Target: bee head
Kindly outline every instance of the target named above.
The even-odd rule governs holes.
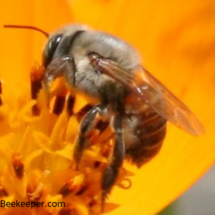
[[[82,25],[78,25],[74,24],[72,25],[68,25],[61,28],[56,31],[51,35],[49,37],[43,52],[43,65],[46,69],[51,62],[54,58],[59,57],[63,57],[69,54],[69,51],[73,44],[74,40],[80,33],[85,31],[86,27]]]

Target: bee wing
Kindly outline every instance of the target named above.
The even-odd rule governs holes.
[[[204,128],[198,119],[186,105],[184,104],[174,95],[162,84],[151,74],[145,69],[141,67],[131,73],[126,71],[121,68],[116,64],[110,60],[100,58],[92,61],[92,63],[100,72],[109,76],[125,86],[135,94],[135,99],[139,105],[139,102],[148,104],[153,110],[166,119],[178,127],[193,135],[199,135],[205,133]]]

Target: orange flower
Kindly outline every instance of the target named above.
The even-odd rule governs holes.
[[[214,122],[213,117],[215,106],[213,99],[214,89],[214,71],[215,65],[214,58],[215,38],[214,34],[215,8],[213,0],[203,2],[191,1],[154,1],[104,0],[73,0],[65,2],[59,1],[21,1],[2,2],[0,10],[1,16],[0,21],[1,27],[5,24],[17,24],[37,26],[49,32],[68,22],[78,22],[88,24],[94,28],[110,32],[128,41],[138,49],[144,58],[144,65],[190,107],[199,117],[205,126],[206,135],[198,138],[189,135],[171,125],[168,126],[168,133],[163,147],[159,155],[139,170],[135,172],[136,176],[132,178],[132,188],[125,191],[116,187],[112,192],[110,201],[122,205],[110,214],[137,214],[151,215],[155,214],[191,186],[215,162],[215,155],[213,135]],[[34,103],[30,102],[29,71],[35,61],[40,62],[41,50],[44,43],[44,36],[32,31],[0,28],[0,33],[2,37],[0,44],[0,77],[4,86],[2,97],[4,102],[13,108],[14,114],[7,119],[8,109],[4,109],[1,113],[4,117],[4,123],[0,124],[0,134],[4,135],[10,127],[13,132],[23,121],[32,120],[29,116],[29,110]],[[44,145],[37,149],[33,154],[29,154],[30,150],[41,143],[45,144],[48,139],[35,133],[37,139],[34,144],[30,147],[31,139],[25,138],[18,149],[5,147],[5,142],[9,141],[11,135],[1,139],[1,156],[6,157],[5,162],[11,157],[13,166],[19,168],[18,174],[22,175],[22,162],[29,162],[48,150]],[[12,177],[6,181],[1,179],[3,174],[15,174],[11,166],[7,166],[1,173],[0,185],[7,183],[8,192],[23,195],[26,184]],[[31,174],[36,183],[48,180],[49,173],[36,171]],[[21,133],[15,133],[16,137],[14,141],[18,141]],[[17,189],[11,188],[17,184]],[[41,120],[39,127],[44,124]],[[51,182],[56,183],[53,177]],[[29,135],[27,129],[25,135]],[[56,196],[57,200],[62,197]],[[80,181],[81,177],[75,180]],[[10,194],[8,198],[13,198]],[[0,165],[5,166],[4,162]],[[25,176],[22,180],[26,180]],[[12,185],[8,184],[8,180]]]

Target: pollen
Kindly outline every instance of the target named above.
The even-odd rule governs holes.
[[[80,122],[91,106],[83,96],[79,95],[73,96],[66,86],[63,80],[58,80],[53,85],[49,93],[45,92],[42,87],[43,68],[36,64],[32,69],[30,76],[31,95],[28,99],[25,94],[20,94],[12,91],[13,87],[0,80],[0,161],[1,165],[0,178],[0,199],[2,204],[0,208],[1,214],[59,214],[96,215],[109,212],[117,208],[119,205],[106,200],[103,212],[102,209],[101,192],[101,177],[110,159],[112,153],[113,141],[110,126],[99,121],[97,127],[89,134],[89,145],[83,154],[83,157],[79,168],[77,171],[73,158],[73,154],[74,144],[78,134]],[[115,185],[123,189],[128,189],[131,185],[129,177],[133,175],[123,167],[122,167]]]

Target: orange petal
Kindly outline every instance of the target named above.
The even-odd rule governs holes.
[[[71,8],[69,8],[65,1],[40,1],[36,2],[12,0],[1,5],[0,10],[1,17],[0,24],[17,24],[34,25],[49,31],[73,19],[77,22],[84,22],[98,28],[111,32],[125,39],[135,46],[142,53],[146,67],[192,108],[202,121],[206,129],[207,134],[197,139],[190,136],[170,125],[168,134],[163,148],[158,156],[139,171],[133,179],[133,187],[129,190],[116,189],[112,194],[112,200],[123,205],[111,214],[138,214],[150,215],[155,214],[163,207],[172,201],[198,179],[215,161],[214,132],[215,123],[213,119],[215,104],[212,99],[214,95],[214,57],[215,6],[213,0],[205,1],[175,1],[165,0],[161,2],[157,0],[151,1],[109,0],[87,0],[71,1]],[[40,61],[40,50],[44,43],[44,37],[35,32],[0,28],[0,34],[2,35],[0,53],[0,78],[5,81],[26,83],[26,88],[29,92],[29,72],[34,60]]]
[[[215,124],[213,117],[215,109],[215,103],[212,98],[214,97],[214,84],[215,72],[214,74],[215,63],[214,59],[215,55],[215,37],[213,32],[215,32],[215,5],[213,0],[199,2],[192,0],[188,2],[184,1],[175,1],[165,0],[161,2],[157,0],[151,1],[141,1],[135,2],[128,0],[100,1],[85,0],[69,1],[75,18],[79,22],[89,23],[98,29],[102,29],[119,36],[125,39],[135,46],[141,53],[144,59],[145,65],[150,71],[164,83],[178,96],[198,115],[205,127],[207,135],[197,138],[189,135],[170,125],[168,127],[168,133],[163,147],[159,155],[152,161],[137,171],[136,175],[133,179],[132,188],[128,190],[115,189],[111,196],[111,201],[121,204],[121,207],[111,213],[128,215],[132,214],[149,215],[155,214],[162,208],[180,195],[214,164],[215,160],[214,130]],[[82,11],[86,4],[90,9]]]
[[[0,78],[5,81],[26,83],[26,84],[30,93],[29,86],[29,73],[31,68],[35,61],[40,62],[41,60],[41,52],[46,40],[45,36],[35,31],[20,29],[15,29],[3,28],[4,25],[12,24],[15,25],[29,25],[38,27],[48,32],[52,32],[55,28],[68,22],[72,20],[72,14],[66,2],[58,0],[54,1],[49,0],[45,1],[24,1],[20,2],[12,0],[8,2],[1,2],[1,6],[0,11],[1,15],[0,24],[1,43],[0,56]],[[11,75],[11,70],[13,72]]]

